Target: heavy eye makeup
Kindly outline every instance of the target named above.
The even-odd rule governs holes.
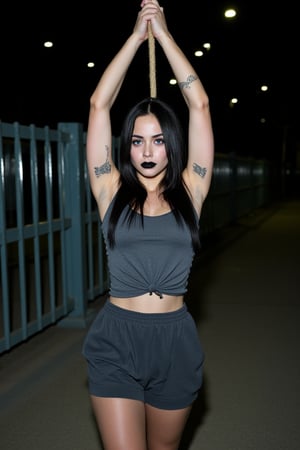
[[[144,138],[139,136],[133,136],[131,142],[133,146],[139,146],[143,144]],[[156,135],[158,136],[153,136],[153,141],[155,145],[164,145],[165,143],[165,139],[164,141],[163,135]]]

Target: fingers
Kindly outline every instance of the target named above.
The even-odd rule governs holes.
[[[144,3],[141,11],[140,12],[143,18],[147,20],[151,20],[157,14],[159,10],[159,6],[156,5],[153,0],[144,0]]]
[[[143,0],[141,4],[142,12],[147,13],[152,15],[157,13],[158,11],[162,11],[162,8],[161,8],[156,0]]]
[[[147,24],[151,21],[153,35],[157,38],[159,36],[163,33],[167,31],[167,25],[165,20],[163,8],[159,4],[157,0],[142,0],[141,7],[142,7],[139,13],[139,17],[143,22],[145,27],[145,21]]]
[[[155,6],[159,6],[159,4],[157,0],[142,0],[141,5],[140,3],[141,8],[142,8],[148,4],[152,4],[150,3],[157,5]]]

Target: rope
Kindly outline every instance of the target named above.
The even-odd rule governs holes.
[[[149,62],[149,67],[150,89],[150,97],[154,98],[157,97],[156,76],[156,70],[155,49],[155,40],[152,32],[151,25],[152,24],[148,23],[148,40]]]

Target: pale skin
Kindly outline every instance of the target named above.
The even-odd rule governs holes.
[[[116,99],[128,69],[138,49],[148,39],[148,22],[150,21],[154,38],[161,47],[174,73],[188,109],[189,118],[188,133],[188,161],[182,176],[189,190],[194,207],[200,217],[201,209],[210,187],[214,154],[214,146],[208,97],[198,76],[168,30],[164,12],[156,0],[144,0],[141,5],[133,31],[122,47],[105,70],[90,100],[90,108],[87,139],[87,159],[91,188],[98,205],[101,220],[118,188],[119,174],[112,158],[112,143],[110,111]],[[191,406],[178,410],[162,410],[135,400],[119,398],[102,398],[91,396],[93,408],[105,450],[177,450],[183,430],[189,415]],[[170,211],[170,207],[160,194],[159,183],[163,179],[168,162],[161,127],[153,113],[136,119],[132,138],[131,161],[137,172],[138,177],[148,193],[144,207],[144,215],[157,216]],[[163,301],[156,295],[145,294],[137,297],[123,299],[111,297],[109,301],[123,308],[146,313],[174,311],[183,305],[184,297],[164,295]],[[153,167],[142,167],[143,162],[156,163]]]

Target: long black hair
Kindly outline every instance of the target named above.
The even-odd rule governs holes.
[[[108,230],[108,238],[109,244],[113,247],[115,243],[115,228],[121,213],[126,206],[131,205],[126,217],[130,225],[136,211],[140,213],[141,221],[142,226],[144,222],[143,208],[147,195],[146,190],[137,177],[136,171],[131,162],[131,153],[132,137],[135,121],[138,117],[153,114],[157,119],[161,127],[164,140],[168,162],[165,175],[160,184],[164,199],[168,202],[175,217],[178,223],[182,225],[183,220],[190,229],[193,247],[196,252],[200,248],[198,222],[187,188],[182,178],[182,174],[187,162],[187,152],[182,128],[177,116],[172,108],[163,101],[157,98],[146,98],[141,101],[131,108],[124,121],[120,136],[120,185],[114,200],[114,204],[111,212]]]

